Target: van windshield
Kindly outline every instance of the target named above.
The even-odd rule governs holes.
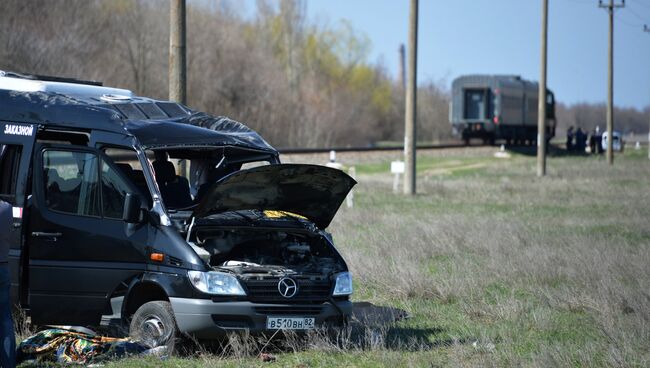
[[[185,149],[163,149],[149,150],[145,153],[150,162],[163,202],[168,210],[189,210],[198,204],[211,186],[224,177],[237,171],[253,167],[275,163],[275,157],[267,153],[251,152],[232,154],[219,148],[201,148]]]

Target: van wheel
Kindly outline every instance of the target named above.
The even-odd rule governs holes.
[[[146,303],[139,307],[133,316],[130,325],[130,335],[133,339],[141,342],[152,348],[165,345],[172,347],[178,331],[173,311],[169,302],[165,301],[154,301]]]

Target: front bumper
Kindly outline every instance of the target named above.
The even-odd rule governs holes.
[[[329,302],[321,304],[276,304],[254,303],[246,301],[228,302],[215,302],[209,299],[175,298],[169,298],[175,315],[176,321],[180,332],[189,334],[201,339],[219,338],[229,331],[239,331],[262,332],[266,331],[266,316],[298,317],[314,317],[317,326],[340,326],[352,314],[352,303],[348,301],[335,301],[336,306]]]

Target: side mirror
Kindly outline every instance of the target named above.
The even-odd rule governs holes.
[[[138,223],[142,221],[141,212],[141,200],[139,196],[135,194],[131,193],[127,193],[125,197],[124,204],[124,208],[122,218],[124,222],[131,223]]]

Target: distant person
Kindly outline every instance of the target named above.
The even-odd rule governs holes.
[[[575,150],[579,152],[580,153],[584,153],[585,151],[586,146],[587,136],[582,130],[579,126],[575,134]]]
[[[597,125],[593,131],[592,130],[591,136],[589,142],[590,150],[592,154],[598,154],[602,153],[601,144],[602,140],[602,136],[599,131],[599,127]]]
[[[10,235],[13,224],[12,206],[8,203],[0,200],[0,345],[0,367],[8,368],[15,367],[15,339],[14,330],[11,312],[10,291],[10,279],[8,265],[8,259]]]
[[[566,143],[566,147],[567,151],[572,151],[573,149],[574,130],[573,126],[570,126],[567,131]]]
[[[597,149],[596,147],[597,153],[601,154],[603,153],[602,146],[602,133],[600,130],[599,126],[598,125],[595,127],[596,135],[596,141]]]

